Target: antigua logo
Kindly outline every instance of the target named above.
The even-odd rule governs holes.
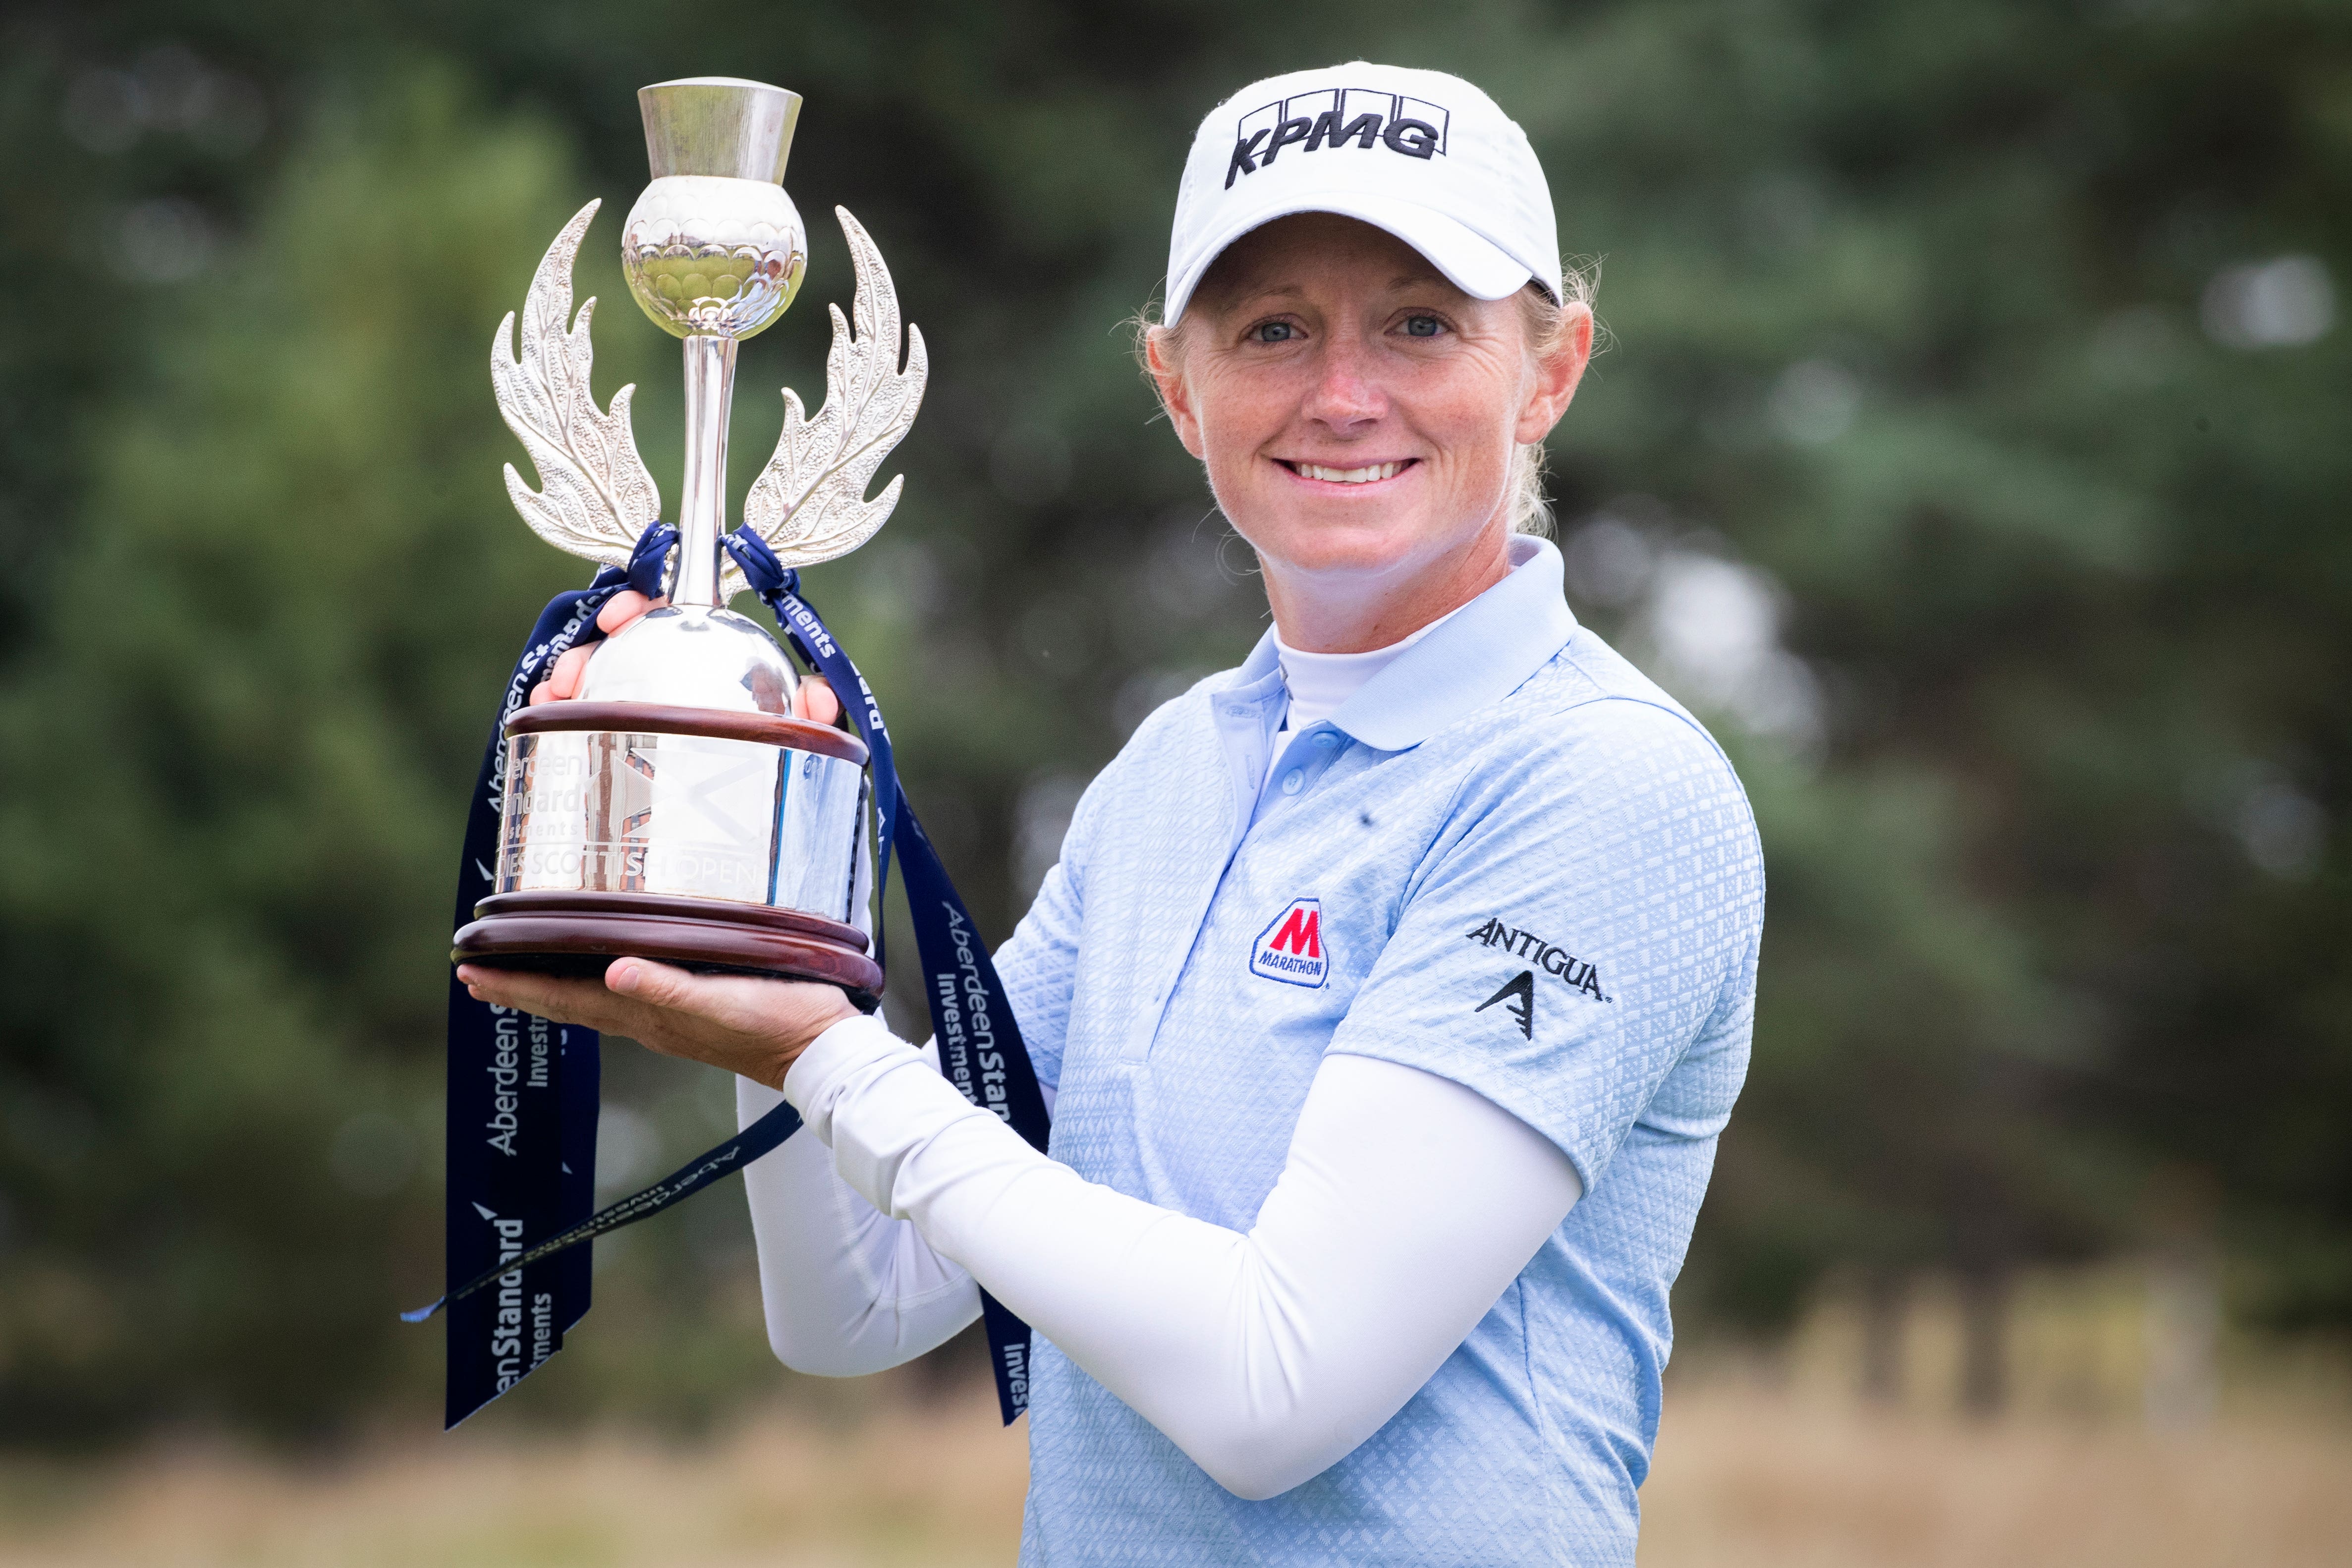
[[[1509,998],[1507,1012],[1518,1022],[1524,1037],[1531,1039],[1534,1007],[1534,972],[1523,970],[1473,1011],[1482,1012]]]
[[[1425,161],[1445,153],[1451,114],[1440,105],[1407,97],[1357,89],[1332,89],[1276,101],[1241,118],[1224,185],[1230,190],[1236,179],[1270,164],[1286,146],[1300,145],[1302,153],[1337,148],[1350,142],[1363,151],[1380,143],[1394,153]]]
[[[1330,963],[1320,937],[1319,900],[1302,898],[1290,903],[1257,938],[1249,966],[1252,973],[1282,983],[1313,988],[1324,985]]]
[[[1498,947],[1512,956],[1527,960],[1544,973],[1558,978],[1570,988],[1603,1003],[1612,1000],[1600,987],[1596,967],[1568,953],[1565,949],[1550,943],[1529,930],[1514,928],[1496,918],[1492,918],[1465,932],[1465,940],[1479,941],[1488,948]]]

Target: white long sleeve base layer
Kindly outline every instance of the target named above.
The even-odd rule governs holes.
[[[974,1278],[1169,1437],[1223,1487],[1246,1499],[1270,1498],[1319,1473],[1380,1429],[1447,1359],[1565,1217],[1581,1192],[1575,1170],[1555,1144],[1474,1091],[1422,1070],[1352,1055],[1327,1057],[1309,1088],[1281,1175],[1245,1235],[1100,1187],[1028,1147],[997,1118],[967,1103],[923,1055],[867,1017],[828,1029],[796,1062],[783,1087],[814,1137],[794,1139],[747,1172],[772,1339],[781,1358],[801,1370],[845,1375],[898,1363],[939,1343],[978,1314]],[[745,1084],[740,1110],[751,1115],[773,1103],[773,1092]]]

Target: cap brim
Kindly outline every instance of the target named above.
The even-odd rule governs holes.
[[[1180,320],[1200,281],[1219,255],[1244,236],[1280,217],[1318,211],[1355,218],[1384,230],[1413,248],[1467,295],[1487,300],[1505,299],[1536,278],[1534,269],[1508,254],[1493,240],[1454,217],[1416,202],[1363,192],[1325,192],[1280,201],[1234,217],[1199,253],[1181,276],[1171,279],[1161,321],[1171,325]]]

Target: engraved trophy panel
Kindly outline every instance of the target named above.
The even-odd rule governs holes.
[[[853,924],[856,841],[841,828],[856,822],[866,788],[861,767],[844,759],[759,743],[708,736],[604,731],[523,733],[509,737],[509,777],[518,794],[508,816],[495,881],[498,892],[581,891],[641,893],[734,900],[796,910]]]
[[[723,554],[728,422],[739,342],[772,323],[792,302],[806,272],[806,231],[781,183],[802,100],[795,93],[740,79],[698,77],[640,90],[652,179],[623,226],[623,266],[634,299],[683,349],[687,442],[667,603],[596,647],[573,700],[523,708],[509,719],[497,889],[455,941],[459,958],[583,973],[623,952],[709,966],[826,979],[871,994],[882,982],[872,958],[866,748],[854,736],[791,717],[799,674],[771,634],[725,606],[745,581]],[[601,411],[590,394],[592,300],[571,316],[571,268],[597,203],[568,223],[540,265],[521,315],[502,324],[492,354],[499,407],[540,472],[535,491],[509,466],[508,490],[526,521],[550,543],[608,565],[623,565],[660,511],[659,492],[635,450],[626,386]],[[902,325],[880,253],[846,211],[836,208],[857,274],[851,318],[835,306],[825,401],[813,418],[787,388],[783,433],[746,502],[746,523],[789,568],[835,558],[871,537],[897,503],[901,479],[868,499],[865,489],[915,416],[928,369],[920,332]]]

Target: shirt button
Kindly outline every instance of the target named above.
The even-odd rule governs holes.
[[[1316,738],[1316,742],[1319,747],[1329,748],[1338,745],[1339,736],[1335,731],[1326,731],[1318,732]]]
[[[1299,793],[1304,784],[1304,774],[1302,770],[1293,769],[1283,777],[1281,788],[1285,794],[1294,795]]]

